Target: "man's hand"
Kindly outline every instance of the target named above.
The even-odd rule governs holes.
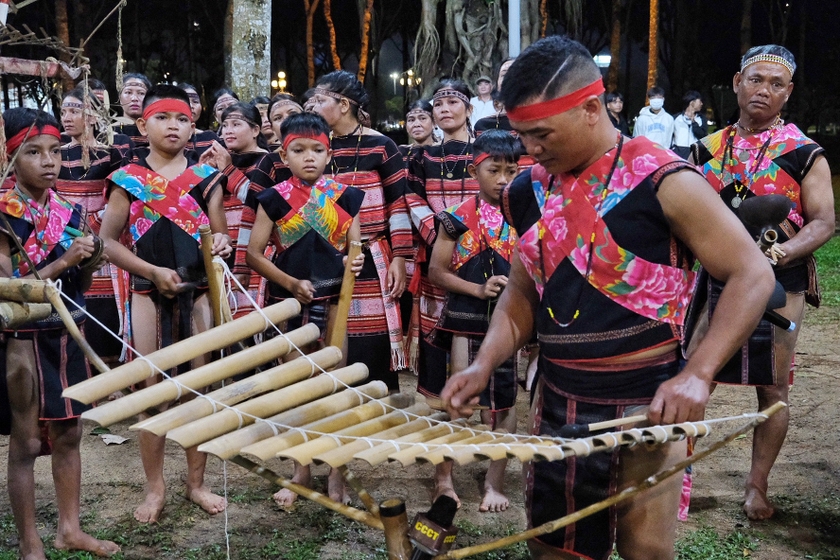
[[[85,259],[93,255],[95,247],[93,236],[76,237],[69,248],[62,257],[66,269],[77,265]]]
[[[690,421],[699,421],[703,419],[706,405],[710,395],[710,384],[706,380],[691,373],[689,369],[684,369],[681,373],[660,385],[651,403],[648,413],[648,419],[652,425],[680,423]]]
[[[154,283],[158,290],[164,297],[171,298],[175,297],[182,289],[182,281],[179,275],[174,270],[162,267],[155,267],[149,279]]]
[[[302,280],[297,280],[293,283],[291,291],[293,295],[301,304],[306,305],[312,302],[315,292],[314,288],[309,280],[304,279]]]
[[[473,364],[460,372],[451,376],[447,382],[441,394],[441,400],[452,419],[471,416],[473,412],[472,406],[478,404],[480,394],[487,385],[490,372],[484,373],[474,364]]]
[[[228,235],[220,233],[213,233],[213,243],[211,252],[215,256],[219,256],[224,259],[230,255],[233,249],[230,242],[230,238]]]
[[[508,281],[508,277],[503,275],[496,275],[489,278],[481,287],[481,299],[488,300],[494,299],[499,296],[506,285]]]
[[[388,270],[387,279],[387,284],[389,291],[389,296],[394,300],[399,299],[406,287],[406,276],[405,259],[402,257],[394,257]]]

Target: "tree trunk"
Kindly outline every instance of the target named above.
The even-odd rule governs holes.
[[[415,42],[414,58],[416,75],[421,78],[421,82],[425,88],[430,88],[437,73],[437,65],[440,54],[440,37],[437,30],[437,7],[440,0],[422,0],[421,20]]]
[[[233,38],[234,0],[228,0],[225,12],[223,31],[224,65],[225,73],[225,85],[232,84],[232,64]]]
[[[649,38],[648,69],[647,90],[656,85],[657,75],[658,51],[658,22],[659,0],[650,0]]]
[[[616,91],[618,88],[618,77],[620,65],[621,45],[621,21],[620,17],[621,7],[621,0],[612,0],[612,12],[611,23],[612,25],[610,50],[611,56],[610,65],[608,70],[607,91]]]
[[[231,65],[231,83],[241,98],[247,100],[270,91],[271,60],[270,51],[271,3],[264,0],[229,0],[233,7]]]
[[[548,15],[547,0],[540,0],[539,8],[540,20],[540,26],[539,37],[543,39],[546,35],[547,26],[548,22]]]
[[[367,0],[363,20],[362,41],[357,78],[364,83],[369,55],[369,51],[371,28],[371,21],[372,17],[374,0]]]
[[[331,55],[332,56],[333,66],[335,70],[341,70],[341,62],[337,50],[337,45],[336,34],[331,12],[331,0],[324,0],[324,15],[327,25],[329,34]]]
[[[314,15],[320,0],[304,0],[306,16],[306,41],[307,67],[308,87],[312,88],[315,84],[314,52],[313,33],[313,25]]]
[[[70,38],[67,7],[67,0],[56,0],[55,6],[56,10],[56,30],[57,36],[65,45],[70,46]],[[62,85],[63,91],[70,91],[74,86],[73,79],[62,73]],[[59,55],[59,60],[66,62],[70,62],[70,54],[62,51]]]
[[[800,12],[799,16],[800,20],[799,39],[799,51],[796,59],[798,72],[797,77],[797,84],[800,88],[804,88],[806,75],[805,74],[805,58],[807,40],[806,39],[806,32],[807,28],[806,21],[807,17],[806,6],[806,0],[802,0],[800,4]]]
[[[742,9],[742,16],[740,30],[740,37],[741,55],[745,54],[752,45],[752,14],[753,0],[743,0]]]

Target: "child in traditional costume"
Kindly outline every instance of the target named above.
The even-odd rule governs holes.
[[[81,436],[80,414],[89,407],[60,397],[63,389],[91,376],[89,366],[82,352],[54,311],[50,316],[14,331],[4,331],[0,360],[4,369],[0,382],[0,432],[10,434],[8,464],[8,487],[12,511],[18,533],[21,558],[45,559],[44,547],[38,532],[35,514],[34,461],[39,454],[51,454],[58,518],[54,548],[85,550],[107,557],[120,550],[114,542],[98,540],[82,531],[79,523],[81,462],[79,447]],[[0,210],[3,214],[0,239],[0,273],[5,277],[31,277],[36,269],[40,278],[60,281],[63,294],[83,309],[85,292],[100,259],[96,257],[94,237],[83,233],[86,228],[80,207],[60,197],[54,189],[61,165],[60,134],[55,119],[42,111],[18,108],[3,113],[8,154],[17,156],[14,162],[15,186],[0,196]],[[81,326],[83,311],[73,308],[73,316]]]
[[[365,194],[360,189],[344,185],[322,175],[331,157],[328,123],[317,114],[300,114],[287,117],[281,128],[282,146],[280,154],[293,175],[290,179],[256,195],[259,205],[248,248],[247,261],[253,270],[269,280],[268,297],[269,303],[293,297],[302,304],[303,313],[287,322],[287,329],[291,330],[310,322],[317,323],[323,336],[336,319],[337,299],[341,286],[348,243],[361,243],[359,214]],[[343,479],[337,469],[330,473],[329,494],[335,501],[346,501]],[[309,468],[296,464],[294,482],[306,485],[310,479]],[[265,255],[265,248],[271,236],[277,249],[272,262]],[[352,264],[357,275],[361,272],[364,260],[363,252]],[[284,494],[277,502],[289,506]]]
[[[141,356],[206,329],[212,325],[211,310],[207,295],[207,277],[199,241],[199,225],[209,224],[213,233],[212,254],[227,257],[232,251],[226,225],[222,200],[226,177],[207,164],[197,164],[194,153],[183,151],[194,130],[187,94],[175,86],[159,85],[149,89],[144,101],[143,116],[137,119],[138,129],[149,139],[149,151],[147,155],[113,173],[109,178],[112,183],[101,232],[109,259],[130,274],[130,305],[125,328],[129,333],[136,349]],[[139,522],[156,522],[165,504],[165,487],[163,474],[164,438],[147,432],[140,432],[140,449],[147,480],[146,500],[134,513]],[[226,501],[208,490],[203,480],[206,455],[191,448],[186,450],[188,467],[187,497],[211,514],[225,510]],[[200,358],[192,361],[195,368],[204,360]]]
[[[469,174],[479,182],[480,190],[478,194],[437,214],[439,228],[429,267],[429,278],[434,285],[447,292],[443,309],[432,337],[436,345],[451,350],[450,366],[453,373],[463,370],[472,362],[487,330],[495,303],[507,282],[516,236],[499,209],[501,191],[517,174],[517,163],[522,150],[520,142],[504,131],[491,130],[486,132],[473,143],[474,160],[467,167]],[[514,359],[510,358],[498,367],[480,398],[481,404],[490,407],[482,412],[482,421],[494,427],[513,433],[516,429],[515,410],[517,387]],[[492,461],[485,480],[481,511],[504,511],[510,503],[503,492],[504,473],[507,459]]]

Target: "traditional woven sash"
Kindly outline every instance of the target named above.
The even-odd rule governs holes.
[[[33,225],[33,230],[27,239],[21,244],[35,267],[44,261],[58,243],[65,249],[69,248],[75,238],[83,236],[83,232],[69,225],[75,208],[70,202],[63,199],[53,190],[48,191],[47,205],[42,208],[33,199],[25,200],[17,189],[11,189],[0,195],[0,211],[10,216],[24,220]],[[16,252],[11,257],[14,277],[22,277],[30,272],[29,264],[20,253]]]
[[[451,265],[453,270],[457,270],[487,248],[491,248],[509,263],[516,243],[516,235],[505,220],[499,207],[495,206],[477,197],[472,197],[447,212],[470,229],[458,238]]]
[[[200,225],[208,224],[209,220],[193,197],[189,194],[193,187],[216,171],[213,167],[203,164],[194,165],[188,168],[174,180],[168,180],[154,171],[136,164],[130,164],[110,174],[109,179],[139,200],[132,202],[129,221],[129,229],[132,241],[136,243],[161,217],[165,217],[197,241],[201,238],[198,231]]]
[[[344,186],[331,179],[322,177],[315,185],[309,187],[296,177],[272,187],[288,202],[292,209],[275,224],[281,247],[286,249],[298,241],[312,229],[338,251],[343,251],[346,243],[346,235],[354,218],[336,203]]]
[[[696,273],[671,266],[649,262],[620,247],[612,236],[602,217],[612,209],[637,185],[659,166],[656,161],[644,161],[649,172],[641,174],[635,168],[638,160],[628,144],[614,175],[609,194],[599,202],[611,162],[611,157],[603,157],[576,179],[570,175],[558,177],[559,187],[548,193],[540,222],[527,233],[537,232],[545,276],[541,279],[542,271],[534,271],[538,290],[542,294],[545,284],[559,264],[567,257],[578,272],[595,288],[621,306],[647,318],[679,325],[683,325]],[[542,166],[536,165],[531,171],[533,184],[549,185],[551,178]],[[594,252],[589,267],[590,247]],[[600,218],[596,206],[600,209]]]

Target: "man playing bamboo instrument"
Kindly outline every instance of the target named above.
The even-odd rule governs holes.
[[[714,375],[757,324],[774,284],[769,264],[741,225],[698,173],[673,153],[643,138],[626,139],[611,125],[604,101],[601,75],[589,52],[577,42],[556,35],[533,44],[513,63],[502,86],[501,97],[513,127],[538,165],[517,177],[502,194],[502,209],[520,236],[508,283],[493,316],[485,341],[471,366],[451,377],[441,395],[453,417],[468,414],[494,368],[526,343],[535,328],[541,349],[530,421],[532,433],[556,437],[562,425],[622,417],[629,405],[649,405],[649,422],[666,424],[702,419]],[[681,478],[673,478],[623,503],[528,543],[534,557],[608,559],[615,542],[624,560],[672,558]],[[565,461],[536,463],[526,466],[526,496],[531,526],[538,526],[598,501],[686,457],[684,441],[647,449],[640,447]],[[679,370],[678,341],[693,283],[692,254],[726,283],[718,314],[695,356]]]
[[[786,48],[776,45],[752,47],[742,58],[740,71],[735,74],[733,85],[739,103],[740,117],[737,122],[703,139],[692,147],[692,160],[700,165],[702,172],[726,204],[736,213],[743,200],[755,196],[783,194],[791,200],[792,208],[787,218],[775,228],[779,240],[768,250],[777,280],[787,293],[787,304],[777,312],[795,322],[798,328],[788,333],[764,320],[759,324],[742,351],[737,352],[719,374],[717,381],[756,386],[760,410],[782,400],[787,402],[795,345],[806,301],[817,307],[820,301],[813,252],[830,239],[836,227],[830,171],[822,148],[806,136],[793,124],[785,124],[779,116],[793,89],[792,77],[796,67],[793,55]],[[771,518],[775,510],[767,498],[768,476],[787,434],[789,411],[785,408],[755,429],[751,469],[746,481],[744,511],[751,520]],[[705,330],[714,305],[703,306],[706,291],[710,294],[709,300],[713,303],[722,283],[710,278],[701,284],[695,306],[703,310],[688,348],[690,354]]]

